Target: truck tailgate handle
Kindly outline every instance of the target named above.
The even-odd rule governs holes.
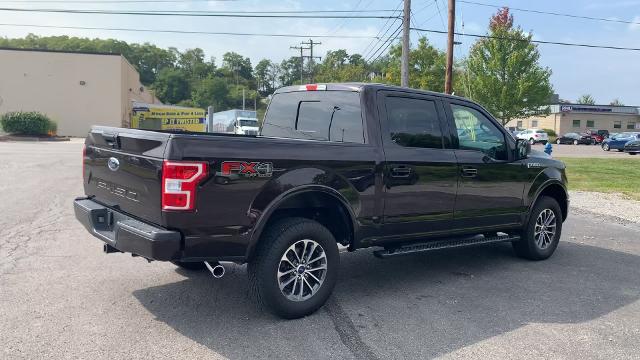
[[[105,141],[109,146],[114,147],[118,147],[118,138],[117,134],[111,133],[102,133],[102,136]]]

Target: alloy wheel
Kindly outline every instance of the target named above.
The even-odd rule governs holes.
[[[550,209],[544,209],[538,216],[536,220],[534,231],[534,238],[537,245],[539,249],[543,250],[550,246],[554,239],[555,238],[557,221],[555,213]]]
[[[318,291],[324,282],[327,275],[327,257],[325,251],[321,245],[314,240],[306,239],[297,241],[286,250],[281,258],[278,268],[277,275],[277,279],[280,290],[285,297],[292,301],[304,301],[314,296]]]

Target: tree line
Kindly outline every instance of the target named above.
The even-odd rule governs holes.
[[[253,66],[249,58],[234,52],[224,53],[220,62],[212,57],[207,57],[202,49],[198,48],[181,51],[173,47],[165,49],[149,43],[140,44],[111,39],[93,39],[62,36],[41,37],[31,34],[24,38],[14,39],[0,38],[0,47],[112,53],[122,54],[139,72],[141,82],[151,88],[162,103],[203,107],[213,105],[216,111],[242,107],[243,89],[248,108],[252,108],[255,101],[261,111],[267,104],[263,100],[279,87],[301,83],[301,71],[303,75],[303,82],[375,82],[396,85],[400,84],[401,44],[392,45],[387,54],[372,61],[365,60],[361,54],[350,54],[344,49],[330,50],[317,62],[302,61],[299,57],[293,56],[279,62],[263,59]],[[540,55],[537,46],[531,42],[532,35],[515,26],[508,8],[502,8],[490,19],[487,37],[477,40],[466,58],[458,60],[454,68],[454,93],[477,101],[505,123],[512,119],[543,113],[553,92],[550,82],[551,70],[538,64]],[[420,37],[410,51],[409,60],[410,87],[440,92],[444,92],[445,53],[431,44],[427,37]]]

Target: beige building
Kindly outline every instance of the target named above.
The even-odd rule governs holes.
[[[152,103],[160,102],[140,83],[138,71],[120,54],[102,54],[23,49],[8,49],[0,48],[0,114],[13,111],[38,111],[46,114],[58,124],[58,135],[85,137],[91,125],[128,126],[133,101]]]
[[[547,116],[535,116],[524,119],[517,119],[511,121],[504,126],[511,128],[526,129],[531,128],[548,129],[552,129],[559,135],[571,132],[583,132],[587,130],[607,130],[611,133],[616,133],[628,131],[640,131],[640,115],[638,107],[628,106],[592,105],[570,104],[554,104],[550,106],[551,113]]]

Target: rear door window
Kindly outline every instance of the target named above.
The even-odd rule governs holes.
[[[326,141],[357,143],[365,143],[363,122],[361,112],[359,93],[348,91],[302,91],[298,92],[282,93],[274,95],[264,120],[261,134],[265,136]]]
[[[414,98],[390,96],[386,98],[385,103],[390,136],[393,142],[398,145],[405,147],[432,148],[439,149],[443,149],[443,139],[440,121],[436,106],[434,101]]]

